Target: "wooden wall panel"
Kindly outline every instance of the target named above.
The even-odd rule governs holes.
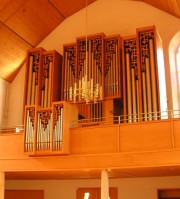
[[[180,149],[180,132],[179,134],[180,128],[180,123],[179,119],[173,119],[175,120],[171,120],[173,121],[172,126],[173,131],[174,129],[174,137],[175,143],[174,144],[176,149]]]
[[[23,134],[21,133],[13,133],[11,134],[12,133],[8,134],[0,135],[0,156],[3,156],[8,157],[13,155],[17,156],[18,155],[22,155],[23,151]]]
[[[117,153],[118,151],[118,126],[109,126],[107,127],[91,127],[72,129],[71,132],[71,142],[70,140],[71,146],[71,154],[92,154],[111,153]]]
[[[160,150],[171,149],[173,144],[172,145],[172,141],[171,126],[169,121],[160,121],[162,122],[157,122],[141,123],[129,125],[123,124],[125,125],[120,126],[120,151],[123,152],[130,152],[145,151]]]
[[[5,199],[44,199],[44,191],[42,190],[5,190]]]

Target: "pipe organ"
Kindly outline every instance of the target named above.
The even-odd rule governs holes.
[[[69,154],[69,127],[71,120],[79,120],[82,126],[92,122],[98,123],[103,122],[104,118],[111,118],[111,124],[118,122],[115,118],[120,118],[118,121],[131,123],[133,122],[157,120],[159,116],[158,112],[160,112],[158,76],[156,50],[156,46],[157,34],[154,26],[135,30],[137,35],[120,38],[120,35],[106,36],[102,33],[77,38],[75,43],[67,44],[63,45],[63,60],[61,69],[61,56],[55,51],[46,51],[41,48],[29,49],[27,57],[27,61],[25,91],[25,126],[24,151],[32,155],[43,154],[46,150],[46,153],[59,154]]]
[[[62,102],[53,102],[52,107],[48,108],[43,108],[39,106],[35,105],[27,105],[25,109],[25,122],[24,145],[24,152],[31,155],[65,154],[69,154],[69,135],[70,121],[79,119],[77,117],[78,114],[77,107],[70,104],[66,102],[60,101]]]
[[[85,119],[89,119],[89,116],[95,118],[95,116],[102,117],[103,115],[103,107],[101,102],[101,105],[95,105],[93,104],[104,100],[104,99],[108,99],[119,98],[122,92],[122,86],[120,80],[122,80],[120,76],[120,43],[121,39],[119,35],[111,36],[106,36],[102,33],[98,33],[100,34],[90,35],[86,37],[81,37],[77,38],[76,43],[64,45],[63,55],[63,100],[70,101],[68,102],[78,103],[79,117]],[[94,112],[89,110],[97,110],[97,106],[99,114],[94,114]],[[82,104],[90,104],[92,105],[87,106]]]
[[[34,144],[35,128],[37,127],[35,126],[35,122],[37,119],[36,117],[37,107],[33,106],[28,106],[30,107],[26,107],[25,112],[25,124],[24,122],[25,126],[25,133],[24,146],[24,150],[25,152],[29,152],[33,153],[34,149],[35,145],[34,147],[35,142]]]
[[[36,149],[37,151],[46,150],[50,150],[51,136],[50,131],[51,133],[52,119],[52,113],[51,109],[44,109],[42,108],[37,110],[37,122],[36,140]]]
[[[63,64],[63,73],[64,79],[63,84],[63,91],[62,95],[64,100],[67,101],[72,101],[72,99],[73,93],[76,91],[72,90],[75,88],[73,86],[76,80],[76,57],[77,59],[76,52],[76,44],[66,44],[68,45],[64,45],[64,49]]]
[[[34,48],[36,49],[32,49],[28,50],[27,58],[26,73],[25,94],[25,98],[24,103],[28,105],[39,105],[43,107],[50,107],[52,102],[55,101],[59,101],[61,98],[60,92],[61,86],[61,55],[55,51],[45,51],[44,49],[40,48]]]
[[[106,36],[104,40],[104,72],[104,93],[105,99],[111,98],[120,98],[121,96],[122,89],[121,88],[120,63],[121,63],[120,54],[120,46],[121,42],[119,34],[114,36]]]
[[[136,36],[128,37],[123,37],[123,71],[124,81],[123,79],[124,99],[123,101],[124,105],[124,113],[126,122],[133,122],[142,121],[157,120],[158,118],[158,112],[160,111],[159,98],[159,94],[158,75],[157,68],[156,51],[155,53],[156,46],[156,42],[157,38],[155,28],[153,27],[146,27],[148,28],[137,29],[137,33]]]
[[[39,48],[35,49],[28,50],[27,60],[26,67],[26,73],[25,92],[25,104],[31,105],[34,104],[40,104],[40,86],[41,82],[42,64],[42,54],[44,50],[45,49]]]
[[[58,103],[54,104],[53,108],[52,112],[53,110],[53,124],[52,133],[53,137],[52,141],[53,145],[52,143],[52,149],[53,151],[57,151],[62,150],[63,136],[63,105],[61,104]]]
[[[158,112],[160,111],[159,98],[159,94],[158,73],[157,63],[156,52],[156,43],[157,37],[156,32],[154,27],[148,27],[144,29],[137,29],[138,42],[139,48],[139,62],[141,82],[142,102],[142,115],[145,121],[152,120],[157,120],[158,118]]]
[[[103,41],[104,33],[100,34],[89,36],[86,38],[77,38],[77,79],[78,95],[74,94],[75,97],[77,97],[77,101],[80,102],[86,101],[84,102],[88,103],[91,101],[95,102],[103,99],[103,74],[104,70],[103,65]]]
[[[139,83],[138,66],[137,47],[137,41],[136,37],[132,36],[133,37],[124,37],[123,40],[123,54],[124,58],[123,69],[124,80],[124,84],[123,89],[124,87],[124,101],[123,99],[124,107],[124,120],[128,122],[137,122],[139,119],[140,108],[139,107]]]
[[[88,123],[102,121],[103,112],[102,114],[103,108],[103,102],[99,102],[95,103],[91,103],[85,104],[87,103],[79,104],[78,103],[79,119],[80,121],[79,122],[83,124],[84,123]]]

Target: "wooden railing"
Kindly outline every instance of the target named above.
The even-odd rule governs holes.
[[[134,123],[151,121],[162,120],[173,118],[180,118],[180,110],[168,110],[166,111],[156,112],[156,114],[154,114],[152,111],[150,119],[146,116],[144,114],[138,115],[136,113],[136,118],[138,118],[139,119],[135,122],[131,119],[128,118],[133,118],[134,115],[123,115],[108,117],[100,117],[87,119],[73,120],[71,121],[70,126],[71,128],[82,127],[98,125],[104,125],[115,124]],[[154,118],[153,115],[155,115],[156,116]]]

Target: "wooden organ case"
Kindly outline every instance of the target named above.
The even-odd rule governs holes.
[[[123,78],[123,85],[124,95],[123,99],[124,109],[124,121],[133,122],[131,121],[136,122],[139,120],[140,106],[139,85],[140,85],[139,81],[138,66],[137,44],[137,40],[136,36],[133,36],[129,37],[124,37],[123,40]]]
[[[104,97],[105,99],[109,99],[120,98],[122,94],[121,74],[120,67],[121,63],[120,54],[120,48],[121,40],[120,35],[117,35],[113,36],[106,36],[104,39],[104,72]]]
[[[125,122],[132,122],[145,121],[156,120],[160,117],[158,117],[160,109],[159,98],[158,70],[156,52],[156,42],[157,38],[156,31],[154,26],[150,27],[137,29],[137,35],[129,37],[124,37],[123,40],[123,89],[124,97],[123,95],[124,113],[124,118]]]
[[[62,59],[61,55],[54,50],[53,51],[49,51],[43,52],[42,57],[42,73],[41,92],[41,107],[50,107],[52,103],[53,102],[62,100],[61,99],[61,91],[60,93],[61,87],[61,75],[62,69],[61,62],[62,64]]]
[[[25,91],[24,104],[25,105],[39,105],[43,107],[50,107],[52,102],[57,101],[59,101],[61,98],[60,92],[61,88],[61,73],[62,69],[61,62],[62,56],[58,53],[55,51],[46,51],[42,48],[35,48],[28,50],[27,56],[26,73]]]
[[[24,152],[30,155],[37,155],[60,154],[69,154],[69,130],[70,120],[77,119],[77,114],[76,107],[72,107],[72,105],[65,102],[61,101],[62,62],[62,56],[54,50],[50,51],[46,51],[41,48],[37,48],[28,50],[27,59],[26,77],[25,90],[25,97],[24,101],[25,105],[24,122],[25,126],[24,145]],[[70,114],[70,108],[74,112]]]
[[[25,124],[24,147],[24,152],[32,156],[35,155],[47,155],[66,154],[70,153],[69,149],[70,131],[70,122],[75,119],[77,120],[78,110],[77,112],[77,107],[69,103],[62,101],[57,102],[53,102],[51,107],[45,108],[35,105],[26,106],[25,111]]]
[[[154,26],[138,29],[137,28],[136,35],[121,38],[120,35],[106,36],[102,33],[77,38],[75,43],[67,44],[63,45],[63,59],[61,68],[61,56],[55,51],[46,51],[41,48],[32,49],[28,51],[25,90],[25,124],[24,151],[31,155],[56,154],[69,154],[69,133],[70,121],[75,120],[85,126],[90,124],[97,125],[101,122],[104,122],[104,118],[110,118],[110,124],[122,122],[126,122],[130,123],[134,122],[155,120],[159,119],[159,114],[160,108],[159,97],[158,70],[156,52],[156,46],[157,34]],[[117,121],[115,116],[119,116]]]
[[[121,94],[120,71],[120,36],[118,35],[107,37],[102,33],[93,35],[89,35],[86,37],[81,37],[77,38],[76,43],[64,45],[63,74],[63,84],[64,82],[63,91],[63,100],[78,104],[79,115],[79,119],[83,119],[85,121],[96,121],[100,118],[106,115],[105,106],[108,104],[109,109],[113,109],[113,98],[120,98]],[[112,103],[108,103],[103,104],[107,100],[111,100]],[[86,88],[88,92],[83,93]]]
[[[156,52],[157,45],[156,44],[158,37],[154,26],[141,29],[137,29],[137,32],[139,51],[138,50],[139,56],[139,70],[141,82],[141,88],[140,86],[141,91],[142,117],[144,121],[155,120],[159,119],[160,103],[159,87],[158,72],[158,66]]]
[[[40,105],[41,98],[40,100],[41,92],[41,84],[42,66],[42,54],[45,50],[42,48],[36,48],[28,50],[27,54],[26,65],[26,71],[25,78],[26,76],[25,82],[25,86],[24,95],[25,93],[24,100],[24,105],[29,105],[36,104]]]

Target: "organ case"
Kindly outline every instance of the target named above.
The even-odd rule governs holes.
[[[78,113],[77,106],[63,101],[52,102],[52,107],[45,108],[35,105],[27,105],[25,109],[25,120],[24,125],[25,123],[24,142],[24,152],[30,156],[47,155],[52,155],[69,154],[70,130],[70,124],[72,120],[77,120]]]
[[[121,40],[120,35],[116,35],[112,36],[105,36],[104,41],[104,85],[104,98],[107,99],[120,98],[122,94],[121,92],[122,90],[122,81],[120,67],[121,61],[120,52]]]
[[[60,54],[55,51],[46,51],[42,48],[36,48],[28,50],[27,57],[26,71],[25,80],[25,90],[24,105],[39,105],[43,107],[47,107],[51,106],[51,103],[55,101],[59,101],[61,98],[60,92],[61,86],[61,82],[62,76],[61,78],[62,62],[62,58]]]
[[[29,49],[27,52],[26,65],[25,84],[25,88],[24,95],[25,93],[24,101],[24,105],[33,105],[35,104],[40,105],[41,98],[40,100],[41,93],[40,95],[41,91],[40,92],[41,87],[42,65],[42,54],[45,50],[42,48],[32,48],[34,49]]]
[[[141,83],[141,87],[140,87],[142,95],[141,97],[142,105],[142,112],[143,120],[146,121],[151,120],[155,120],[159,119],[160,103],[159,84],[158,73],[157,54],[156,52],[157,46],[156,44],[158,37],[156,30],[154,26],[150,26],[152,27],[141,28],[137,29],[138,44],[139,48],[138,47],[139,63],[139,67]]]
[[[42,53],[42,72],[41,91],[41,107],[50,107],[52,103],[53,102],[60,101],[61,99],[61,94],[62,74],[62,57],[57,51],[53,50],[51,51],[47,51]]]

